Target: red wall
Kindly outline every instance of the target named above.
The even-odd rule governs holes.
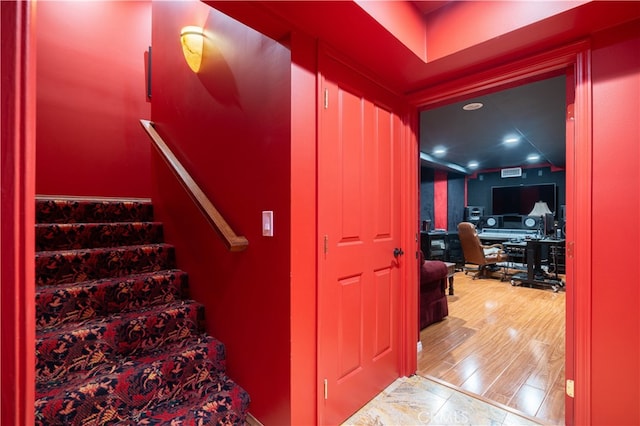
[[[594,37],[593,60],[593,239],[592,344],[591,393],[592,425],[640,425],[640,318],[640,292],[638,284],[640,273],[640,204],[640,20],[619,29],[599,34]]]
[[[289,424],[291,413],[290,250],[291,136],[291,55],[287,48],[199,2],[153,2],[153,85],[152,118],[158,131],[236,232],[248,238],[249,248],[241,253],[230,253],[191,203],[161,161],[154,156],[153,177],[153,199],[157,217],[165,223],[165,239],[176,245],[178,266],[189,272],[191,297],[205,304],[208,331],[227,345],[228,374],[248,391],[252,398],[250,412],[265,424]],[[202,67],[197,75],[192,72],[184,60],[179,39],[180,29],[187,25],[204,26],[206,36]],[[274,211],[274,237],[262,237],[261,213],[264,209]]]
[[[151,1],[122,2],[107,1],[83,2],[46,1],[37,3],[37,108],[36,193],[45,194],[119,196],[150,196],[149,140],[143,133],[138,120],[150,117],[150,106],[146,98],[145,75],[145,53],[150,45],[151,31]]]
[[[434,173],[434,223],[433,225],[435,229],[448,229],[448,187],[447,172],[440,170],[435,170]]]

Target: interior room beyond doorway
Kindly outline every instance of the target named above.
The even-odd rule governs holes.
[[[566,178],[565,174],[567,81],[563,74],[423,111],[420,120],[420,193],[421,247],[427,259],[440,259],[463,266],[464,260],[456,235],[457,223],[468,220],[469,207],[479,207],[481,212],[474,223],[481,229],[494,214],[493,188],[550,185],[555,189],[550,201],[555,229],[564,230],[566,195]],[[449,316],[439,323],[433,324],[421,331],[422,351],[418,356],[418,372],[444,381],[493,402],[554,423],[564,423],[565,337],[565,293],[511,286],[509,282],[492,279],[472,281],[459,271],[455,276],[455,296],[449,296]],[[527,213],[514,206],[510,216],[526,217]],[[431,244],[434,235],[445,243],[440,246]],[[522,302],[528,298],[540,299],[540,304]],[[503,173],[505,169],[518,169],[516,174]]]

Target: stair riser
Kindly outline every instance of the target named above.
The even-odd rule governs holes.
[[[89,323],[79,328],[73,327],[36,334],[36,372],[39,382],[56,381],[68,374],[80,371],[91,371],[116,355],[128,355],[139,354],[197,336],[201,333],[203,328],[204,310],[202,305],[191,302],[141,314],[137,313],[114,318],[104,322]]]
[[[153,216],[153,211],[152,204],[147,201],[111,201],[93,200],[87,201],[68,199],[57,200],[45,199],[36,200],[36,207],[35,211],[37,223],[85,223],[92,222],[96,223],[107,222],[140,222],[151,221]]]
[[[46,327],[58,326],[71,322],[78,322],[121,312],[127,312],[145,307],[174,302],[187,296],[187,275],[183,271],[173,270],[153,274],[116,279],[109,279],[71,285],[43,287],[36,293],[36,308],[37,328],[42,329]]]
[[[37,252],[35,261],[37,282],[37,286],[71,283],[110,277],[120,277],[129,275],[175,268],[175,256],[173,247],[166,244],[154,244],[142,246],[130,246],[121,248],[60,251]]]
[[[36,251],[63,250],[137,245],[163,242],[163,230],[159,222],[135,222],[133,223],[89,223],[67,224],[36,224]]]

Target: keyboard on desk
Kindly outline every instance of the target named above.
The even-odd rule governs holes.
[[[491,229],[489,230],[484,230],[478,233],[478,238],[486,240],[505,241],[516,240],[524,240],[527,238],[531,238],[537,235],[537,230],[515,229]]]

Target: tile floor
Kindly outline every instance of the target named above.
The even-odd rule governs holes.
[[[542,424],[474,398],[434,381],[416,375],[398,379],[344,423],[344,426],[436,425],[471,425],[475,426],[488,425],[494,426],[507,425],[538,425]]]

